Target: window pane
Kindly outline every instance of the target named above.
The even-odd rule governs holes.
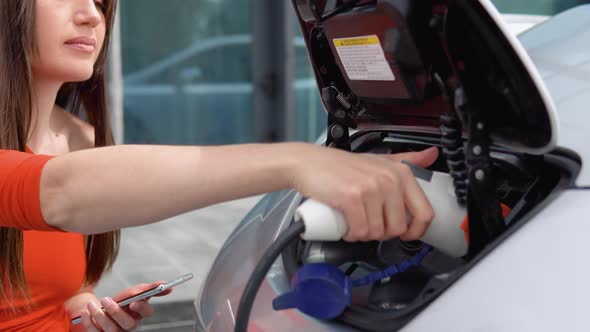
[[[296,119],[295,130],[296,140],[301,140],[310,142],[314,142],[326,127],[327,116],[324,110],[319,94],[313,71],[301,32],[298,24],[297,19],[292,19],[295,25],[294,52],[294,71],[295,81],[293,85],[295,90],[294,95]]]
[[[246,0],[126,0],[120,2],[124,81],[125,143],[190,144],[221,144],[251,141],[253,136],[252,129],[252,94],[250,52],[250,2]]]

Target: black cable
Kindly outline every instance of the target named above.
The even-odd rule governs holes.
[[[453,180],[457,201],[460,205],[464,205],[467,203],[468,189],[468,176],[463,147],[461,122],[455,112],[442,114],[440,118],[441,125],[440,128],[442,136],[441,139],[441,144],[444,156],[445,156],[449,172]]]
[[[248,323],[253,304],[259,289],[268,271],[277,258],[286,247],[301,234],[305,231],[305,225],[301,222],[295,222],[274,241],[266,251],[264,255],[260,260],[252,273],[245,288],[241,298],[236,319],[234,332],[247,332]]]

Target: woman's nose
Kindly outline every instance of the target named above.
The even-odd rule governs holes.
[[[93,27],[97,26],[102,20],[102,16],[99,8],[95,4],[94,0],[78,0],[76,2],[74,18],[75,23],[79,25],[89,25]]]

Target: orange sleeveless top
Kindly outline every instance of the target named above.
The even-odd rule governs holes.
[[[70,330],[70,320],[63,304],[80,290],[84,281],[86,266],[84,238],[82,234],[64,232],[47,224],[44,220],[41,211],[39,197],[40,178],[42,169],[53,156],[35,155],[28,149],[27,153],[11,150],[0,150],[0,227],[20,228],[24,234],[24,270],[32,305],[31,310],[27,312],[22,299],[16,299],[14,303],[18,313],[13,313],[8,303],[0,301],[0,331],[32,331],[39,332],[50,331],[61,332]]]

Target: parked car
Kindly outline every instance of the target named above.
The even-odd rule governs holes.
[[[306,263],[321,261],[331,263],[357,278],[414,256],[415,250],[397,240],[361,243],[293,241],[273,264],[260,287],[250,318],[249,331],[489,331],[588,331],[587,301],[590,296],[590,268],[585,259],[590,228],[586,215],[590,215],[590,170],[585,163],[590,156],[590,127],[587,113],[590,97],[590,6],[580,6],[557,15],[514,38],[490,0],[427,0],[329,1],[293,0],[304,36],[310,36],[307,46],[330,121],[326,135],[318,143],[356,152],[392,153],[438,146],[442,152],[432,169],[452,175],[457,196],[467,201],[470,238],[468,255],[453,258],[434,248],[417,268],[354,291],[351,306],[334,320],[317,320],[295,309],[273,311],[272,300],[290,290],[291,277]],[[293,216],[303,197],[291,190],[268,194],[254,207],[232,233],[220,251],[195,302],[196,331],[234,331],[241,295],[251,274],[272,243],[294,223]],[[502,218],[498,212],[500,203],[511,210]]]
[[[247,34],[240,35],[228,35],[197,40],[189,47],[136,72],[124,76],[125,143],[196,144],[224,144],[253,141],[252,122],[253,117],[252,104],[253,88],[250,71],[251,55],[250,57],[251,36]],[[317,111],[322,108],[317,93],[315,82],[307,64],[308,60],[304,42],[300,36],[293,39],[296,66],[294,86],[295,103]],[[318,120],[322,118],[322,112],[316,112]],[[298,107],[301,114],[305,107]]]

